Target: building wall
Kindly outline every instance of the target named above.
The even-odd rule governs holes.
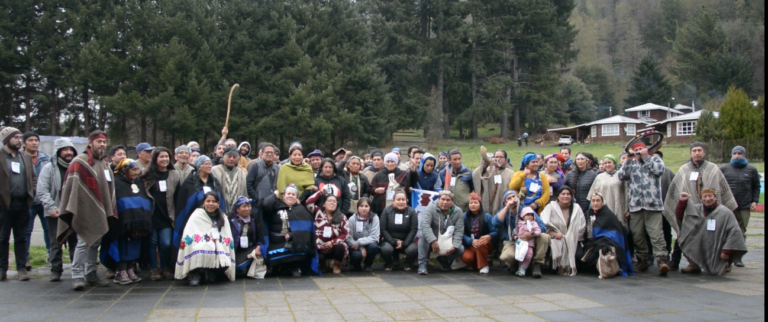
[[[625,143],[629,141],[635,135],[633,134],[627,135],[623,128],[629,124],[618,124],[619,128],[619,135],[615,136],[602,136],[602,129],[603,125],[596,125],[596,135],[592,136],[593,140],[593,143],[611,143],[618,142]],[[635,124],[635,130],[647,127],[642,123],[637,123],[639,124]],[[591,135],[591,127],[587,129]]]
[[[650,112],[650,116],[649,117],[654,119],[657,121],[662,121],[667,119],[667,112],[662,110],[652,110],[648,112]],[[641,119],[640,112],[641,114],[640,110],[635,112],[631,112],[629,113],[629,117],[637,119]],[[679,114],[670,113],[670,117],[673,117]]]
[[[658,125],[654,128],[657,130],[665,134],[665,141],[668,143],[689,143],[693,142],[693,135],[677,135],[677,122],[670,122],[670,123]],[[671,134],[666,130],[668,129],[667,124],[671,125],[670,126]],[[689,121],[683,121],[686,122],[691,122]]]

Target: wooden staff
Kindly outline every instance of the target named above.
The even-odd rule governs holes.
[[[232,94],[233,94],[235,88],[239,87],[239,83],[238,85],[237,83],[232,86],[229,94],[227,110],[226,118],[225,123],[225,127],[229,126],[228,125],[228,121],[230,113],[231,105]]]

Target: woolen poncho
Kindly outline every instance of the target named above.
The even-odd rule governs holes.
[[[299,165],[295,165],[289,162],[280,167],[277,180],[277,189],[280,193],[280,198],[282,198],[283,191],[291,184],[294,184],[298,190],[298,196],[301,196],[304,191],[314,185],[314,172],[310,165],[304,162]]]

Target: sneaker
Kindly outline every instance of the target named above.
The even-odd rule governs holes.
[[[127,272],[128,276],[133,283],[137,283],[141,281],[142,279],[136,275],[132,269],[129,269]]]
[[[85,275],[85,280],[89,285],[94,286],[108,287],[110,283],[106,280],[100,279],[96,273],[97,272],[92,272],[90,273]]]
[[[72,280],[72,287],[74,291],[83,291],[85,288],[86,284],[86,280],[83,278],[76,278]]]
[[[445,271],[450,271],[452,263],[451,264],[445,256],[439,256],[436,258],[441,267],[442,270]]]
[[[61,281],[62,272],[51,272],[49,279],[50,282],[57,282]]]
[[[735,259],[733,263],[736,267],[745,267],[745,265],[742,261],[741,259]]]
[[[533,278],[540,278],[542,277],[540,264],[534,264],[533,268],[533,272],[532,274]]]
[[[295,277],[300,277],[301,275],[301,270],[298,268],[296,268],[292,270],[292,276]]]
[[[524,277],[526,273],[525,274],[526,267],[524,266],[520,266],[516,273],[515,273],[517,276]]]
[[[200,280],[200,275],[198,274],[190,274],[190,280],[189,285],[192,286],[199,286]]]
[[[456,270],[464,268],[469,266],[467,264],[460,260],[454,260],[452,264],[451,265],[451,270]]]
[[[129,276],[126,272],[127,271],[120,271],[121,272],[117,273],[113,281],[116,284],[123,285],[127,285],[132,284],[132,282]]]
[[[418,275],[428,275],[427,266],[427,264],[420,264],[418,270]]]
[[[163,277],[161,274],[159,269],[152,269],[150,275],[150,279],[153,281],[159,281],[163,279]]]
[[[17,272],[19,281],[29,281],[30,279],[27,270],[23,269],[19,269]]]
[[[489,272],[489,266],[484,266],[486,267],[481,268],[479,272],[481,274],[488,274]]]
[[[176,277],[174,277],[174,273],[170,268],[166,268],[162,270],[162,275],[164,279],[168,280],[172,280]]]
[[[412,269],[411,265],[406,265],[402,268],[404,269],[402,270],[407,272],[412,270]]]

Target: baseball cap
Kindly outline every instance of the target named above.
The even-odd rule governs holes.
[[[144,151],[152,151],[153,149],[153,147],[149,144],[145,142],[141,142],[136,146],[136,150],[137,152]]]

